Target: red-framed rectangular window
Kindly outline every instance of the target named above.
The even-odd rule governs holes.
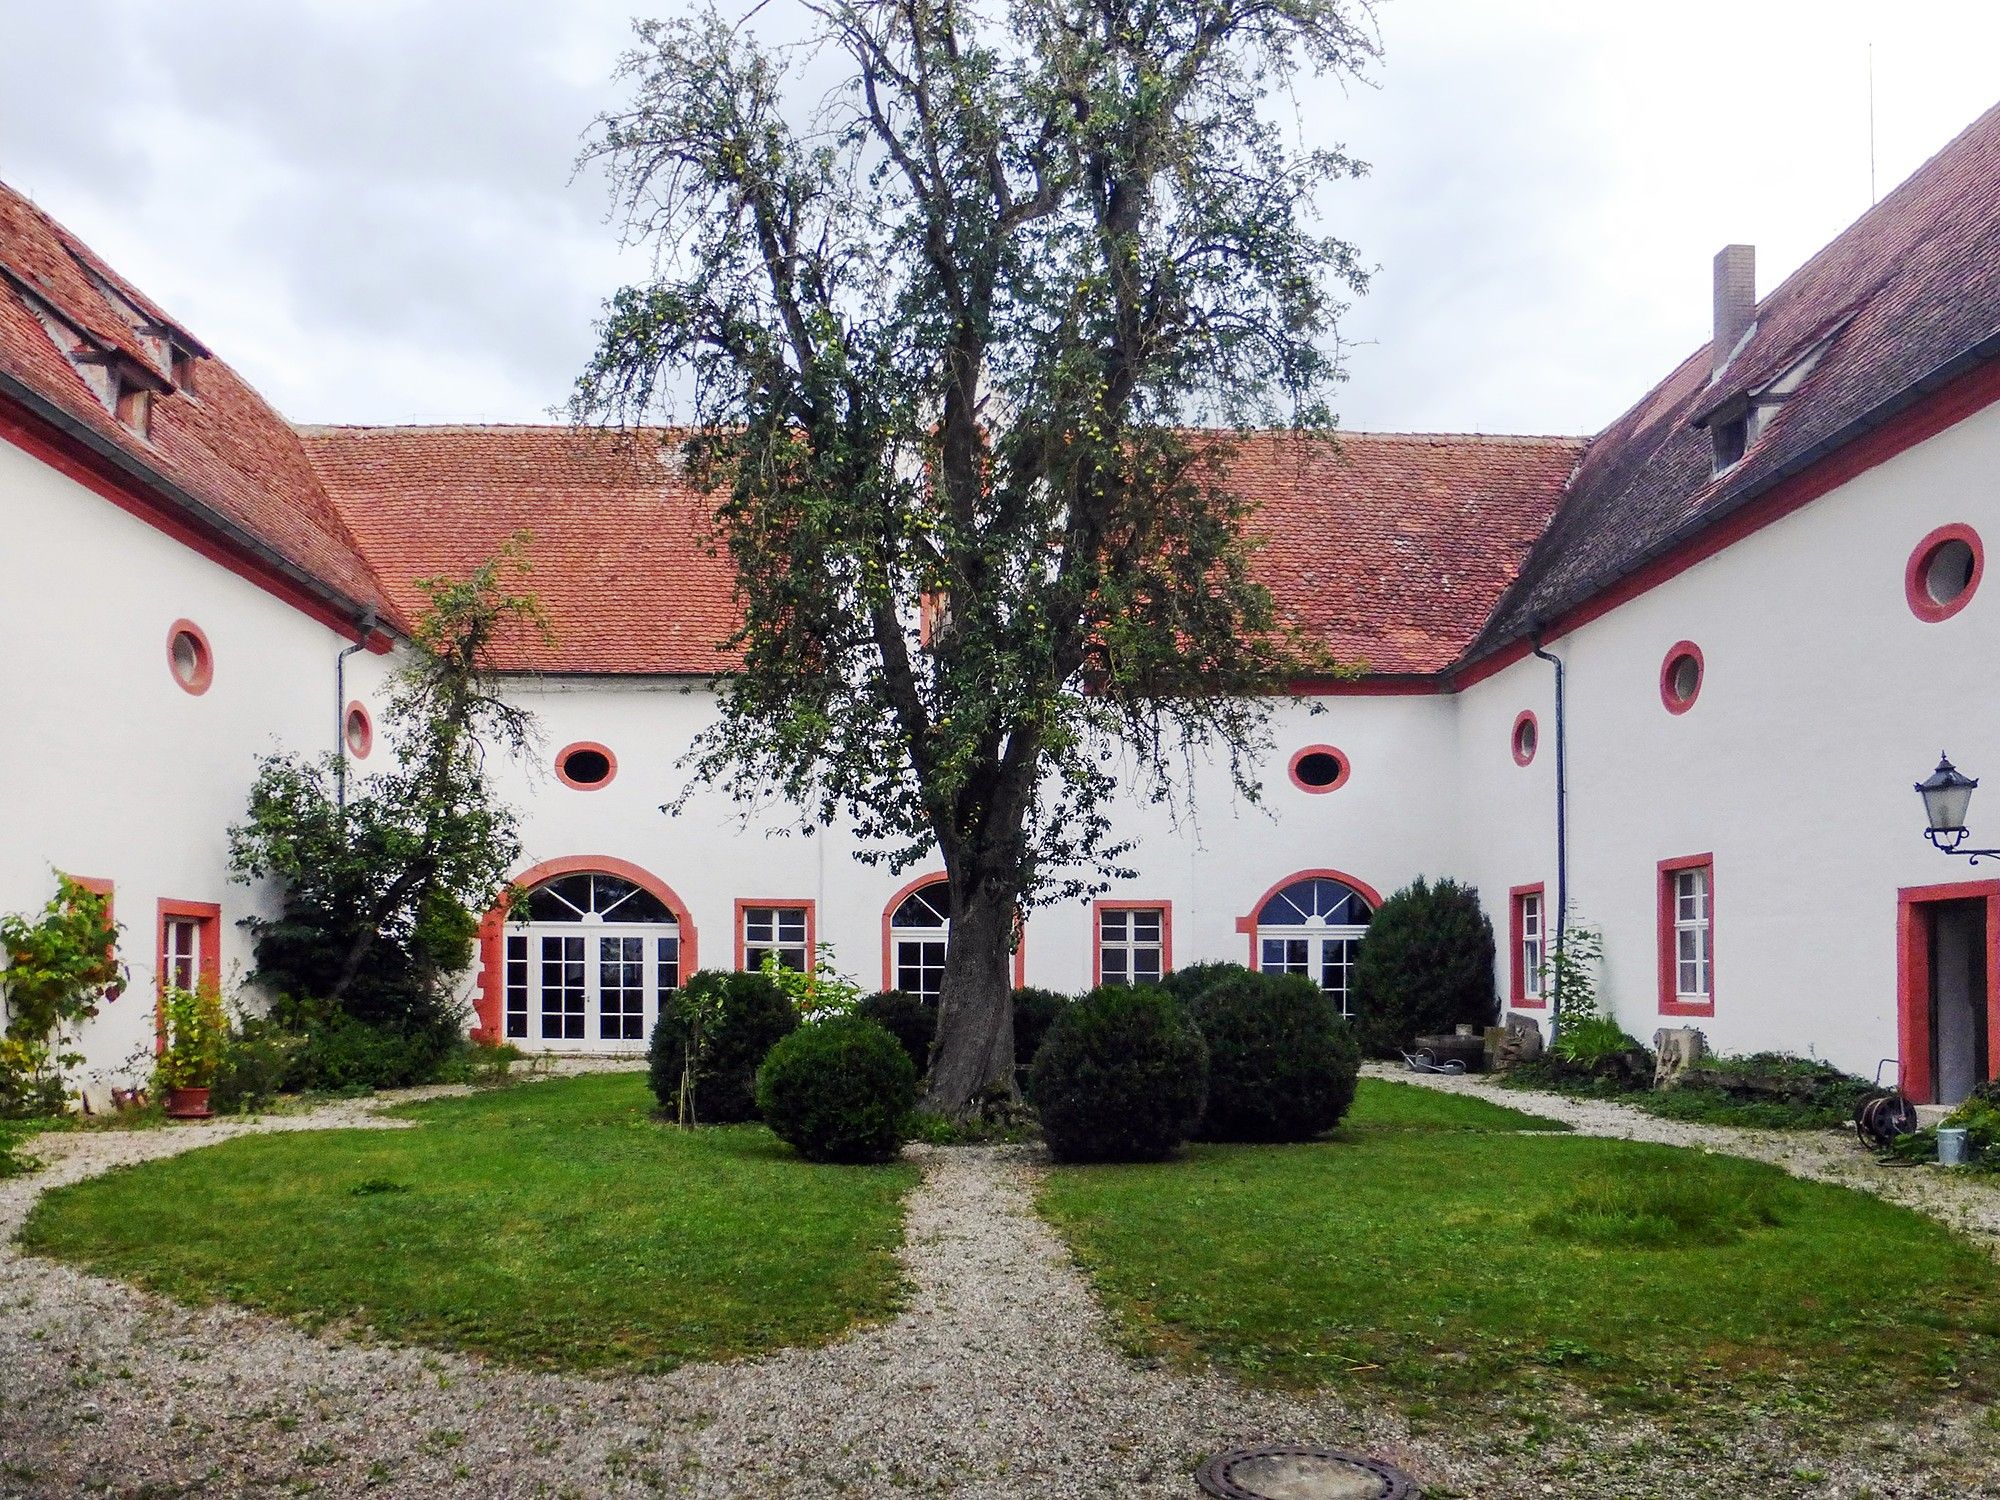
[[[65,876],[76,885],[105,899],[105,916],[107,923],[115,927],[115,884],[111,879],[76,875],[65,872]],[[116,1000],[122,992],[122,985],[114,984],[106,991],[107,999]],[[108,956],[116,958],[115,942]]]
[[[816,904],[810,900],[773,900],[739,899],[735,903],[735,948],[737,969],[747,971],[759,970],[767,953],[775,953],[780,965],[802,972],[812,971],[816,950]]]
[[[1539,1008],[1546,1005],[1548,921],[1544,884],[1536,883],[1510,888],[1510,955],[1509,1002],[1515,1008]]]
[[[1715,933],[1716,899],[1713,855],[1706,853],[1661,860],[1658,865],[1659,1013],[1680,1016],[1713,1016],[1715,1008],[1716,964]]]
[[[1172,969],[1172,902],[1136,900],[1126,901],[1099,900],[1093,903],[1093,986],[1105,984],[1139,985],[1153,983]]]
[[[156,954],[156,1034],[164,1041],[165,994],[171,987],[192,990],[220,985],[220,906],[216,903],[190,902],[162,898],[158,903]]]

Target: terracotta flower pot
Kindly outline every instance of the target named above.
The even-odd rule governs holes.
[[[183,1119],[208,1119],[213,1114],[209,1103],[210,1089],[206,1087],[196,1088],[175,1087],[169,1090],[165,1112],[170,1118]]]

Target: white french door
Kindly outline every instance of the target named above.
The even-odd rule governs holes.
[[[631,1052],[645,1047],[665,996],[669,998],[679,985],[679,938],[676,924],[618,925],[588,923],[534,924],[507,932],[507,1039],[533,1049],[570,1052]]]
[[[1284,933],[1260,930],[1260,970],[1269,973],[1299,974],[1312,979],[1320,988],[1335,1000],[1343,1017],[1352,1015],[1350,992],[1353,963],[1364,928],[1345,931]]]

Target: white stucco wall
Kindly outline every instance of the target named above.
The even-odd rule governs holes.
[[[316,750],[333,744],[337,633],[5,442],[0,442],[0,508],[6,539],[0,550],[0,596],[12,602],[13,639],[5,656],[0,734],[1,911],[37,911],[54,892],[54,870],[111,881],[130,986],[86,1029],[86,1081],[97,1086],[144,1075],[153,1040],[158,901],[217,902],[224,986],[250,964],[247,936],[235,925],[259,896],[227,878],[227,827],[242,817],[257,758],[275,745]],[[191,697],[169,673],[168,630],[181,617],[200,625],[212,648],[215,674],[206,694]],[[364,652],[349,659],[349,691],[379,717],[383,659]]]
[[[805,838],[781,808],[747,822],[721,790],[704,790],[677,816],[659,811],[687,781],[677,763],[714,710],[710,695],[678,684],[642,681],[519,679],[512,695],[536,716],[543,747],[534,765],[507,765],[499,775],[504,794],[523,810],[524,866],[597,854],[635,863],[671,887],[686,904],[697,928],[702,967],[728,967],[734,960],[734,903],[739,899],[815,902],[819,940],[832,944],[836,966],[871,989],[882,983],[882,915],[895,892],[920,874],[942,867],[934,861],[899,874],[857,861],[852,833],[838,826]],[[1300,869],[1333,867],[1385,892],[1448,860],[1449,820],[1411,811],[1451,774],[1451,704],[1446,698],[1349,696],[1316,714],[1303,702],[1276,705],[1262,806],[1236,799],[1220,761],[1197,772],[1192,816],[1175,816],[1135,795],[1124,799],[1116,823],[1139,841],[1127,862],[1137,875],[1104,893],[1106,899],[1171,902],[1175,962],[1247,958],[1250,940],[1235,928],[1268,888]],[[1034,910],[1025,931],[1025,981],[1066,991],[1088,986],[1092,968],[1091,906],[1085,901]],[[1334,745],[1351,761],[1350,779],[1335,791],[1315,795],[1296,788],[1285,770],[1295,750],[1319,742]],[[617,771],[611,783],[590,791],[568,787],[550,769],[560,749],[577,741],[599,743],[616,755]]]
[[[1623,1025],[1644,1038],[1661,1024],[1656,985],[1657,861],[1712,851],[1716,885],[1716,1015],[1699,1023],[1719,1048],[1807,1051],[1862,1073],[1896,1053],[1896,890],[1972,876],[1925,845],[1912,784],[1946,747],[1974,774],[2000,766],[2000,717],[1980,671],[2000,646],[2000,586],[1989,582],[1952,620],[1925,624],[1904,603],[1903,565],[1921,537],[1951,521],[2000,539],[2000,407],[1972,417],[1549,645],[1569,664],[1572,918],[1605,932],[1604,991]],[[9,522],[0,589],[19,602],[0,743],[6,843],[0,862],[0,909],[31,910],[49,896],[52,867],[114,881],[133,989],[89,1030],[90,1069],[101,1078],[150,1045],[156,906],[161,898],[221,903],[224,978],[248,967],[240,920],[257,897],[226,878],[226,827],[241,814],[257,756],[275,745],[317,750],[333,738],[335,633],[13,448],[0,444],[0,503]],[[1137,874],[1106,897],[1171,903],[1175,962],[1249,956],[1238,924],[1265,891],[1297,870],[1335,868],[1386,894],[1420,873],[1476,882],[1493,917],[1505,990],[1508,887],[1542,881],[1555,901],[1553,678],[1548,664],[1527,658],[1453,696],[1343,696],[1277,705],[1263,807],[1239,804],[1220,765],[1197,773],[1190,819],[1131,796],[1120,813]],[[733,964],[735,900],[812,901],[837,965],[869,988],[882,982],[882,912],[912,873],[859,864],[845,830],[790,837],[777,809],[745,824],[721,793],[705,792],[675,818],[659,810],[682,786],[676,762],[714,705],[676,682],[535,678],[513,684],[542,727],[534,764],[498,764],[501,787],[524,811],[525,864],[598,854],[636,863],[672,887],[693,915],[704,967]],[[1091,980],[1090,908],[1076,903],[1034,912],[1024,947],[1027,982],[1071,991]],[[192,698],[168,674],[167,627],[183,615],[204,627],[216,656],[214,687]],[[1699,644],[1707,666],[1699,701],[1683,716],[1667,713],[1657,691],[1663,654],[1681,638]],[[1284,773],[1293,752],[1315,742],[1339,747],[1353,767],[1346,785],[1322,796],[1299,791]],[[548,766],[573,741],[601,742],[617,755],[617,777],[599,791],[565,787]],[[349,693],[381,716],[388,660],[364,653],[350,659]],[[1524,707],[1539,715],[1540,748],[1530,767],[1513,763],[1509,731]],[[1974,800],[1974,831],[2000,835],[2000,805]]]
[[[1548,646],[1569,664],[1572,920],[1601,926],[1608,944],[1603,987],[1627,1029],[1642,1037],[1681,1019],[1660,1017],[1657,1000],[1656,865],[1663,858],[1714,852],[1716,1015],[1695,1023],[1723,1050],[1781,1049],[1817,1055],[1864,1074],[1897,1053],[1896,891],[1979,875],[1927,846],[1913,786],[1948,748],[1973,775],[2000,763],[2000,714],[1982,670],[2000,651],[2000,592],[1989,578],[1960,613],[1936,624],[1919,620],[1906,605],[1903,570],[1912,551],[1933,528],[1958,521],[2000,541],[2000,407],[1990,408],[1901,454]],[[1507,887],[1545,879],[1554,902],[1552,669],[1530,658],[1458,695],[1463,871],[1480,884],[1505,947]],[[1687,638],[1704,654],[1705,680],[1693,708],[1674,716],[1660,702],[1659,671],[1669,647]],[[1542,749],[1529,769],[1513,765],[1507,732],[1519,708],[1534,707],[1542,723]],[[1973,830],[2000,833],[2000,805],[1974,801]]]

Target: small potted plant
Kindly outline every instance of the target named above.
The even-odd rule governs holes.
[[[164,999],[165,1041],[156,1063],[156,1089],[166,1098],[165,1111],[170,1118],[201,1119],[210,1117],[209,1093],[222,1059],[227,1024],[219,994],[213,986],[204,986],[197,992],[169,988]]]

